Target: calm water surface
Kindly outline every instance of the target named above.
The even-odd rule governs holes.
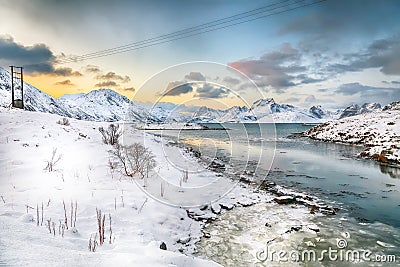
[[[216,157],[231,165],[234,172],[242,173],[244,169],[248,173],[254,173],[257,178],[261,180],[265,178],[285,187],[316,196],[324,201],[340,207],[340,212],[334,216],[324,216],[316,218],[315,222],[321,227],[320,238],[332,239],[343,231],[352,233],[351,240],[353,247],[363,247],[367,246],[383,253],[393,253],[399,256],[400,240],[400,170],[396,168],[390,168],[375,162],[361,159],[355,159],[355,155],[363,149],[359,147],[313,141],[305,138],[290,138],[291,134],[304,131],[312,127],[301,124],[225,124],[206,124],[210,127],[222,127],[227,130],[191,131],[163,131],[162,134],[194,147],[204,155],[211,158]],[[233,261],[229,258],[219,257],[227,249],[240,254],[238,250],[245,251],[252,251],[244,249],[242,244],[237,247],[238,242],[229,242],[234,238],[243,237],[249,229],[259,226],[259,215],[264,216],[268,207],[262,203],[250,208],[235,209],[221,216],[217,222],[209,226],[209,231],[217,231],[220,235],[233,237],[218,244],[212,244],[208,249],[218,250],[215,246],[227,248],[222,251],[218,251],[208,254],[203,250],[202,254],[225,265],[247,265],[248,261],[240,262],[240,258],[244,259],[251,256],[241,257]],[[241,218],[242,225],[241,230],[230,230],[227,226],[236,222]],[[391,248],[383,248],[376,243],[378,240],[390,244]],[[211,244],[206,240],[202,240],[198,246],[205,248]],[[338,265],[324,262],[323,266]],[[303,241],[307,239],[306,235],[301,237]],[[364,266],[373,266],[369,264]]]

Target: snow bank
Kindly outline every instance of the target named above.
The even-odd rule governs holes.
[[[375,159],[381,162],[400,164],[400,110],[396,109],[383,108],[383,111],[372,112],[325,123],[321,125],[312,128],[304,133],[307,137],[317,140],[367,146],[366,149],[358,156]]]

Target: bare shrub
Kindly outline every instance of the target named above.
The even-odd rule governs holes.
[[[156,162],[154,158],[154,154],[150,150],[139,143],[135,143],[132,145],[125,146],[121,145],[116,145],[110,152],[113,158],[117,160],[118,164],[121,165],[126,176],[133,177],[135,174],[140,173],[142,179],[156,166]]]
[[[67,214],[65,202],[63,200],[64,215],[64,221],[67,231],[68,229],[68,223]]]
[[[52,156],[50,160],[46,161],[47,163],[46,168],[45,166],[44,170],[50,172],[55,171],[55,167],[57,163],[61,160],[62,156],[62,154],[59,154],[57,157],[57,148],[54,148],[52,152]]]
[[[111,124],[107,127],[109,128],[106,130],[102,127],[99,127],[99,130],[102,135],[102,139],[105,144],[116,145],[119,143],[119,139],[121,136],[121,132],[119,129],[119,125]]]
[[[164,197],[165,193],[165,186],[164,181],[161,181],[160,186],[160,196],[163,197]]]
[[[97,218],[98,227],[99,237],[99,242],[101,246],[104,242],[105,224],[105,215],[102,216],[102,212],[96,208]]]
[[[110,233],[109,240],[109,244],[112,244],[112,221],[111,214],[109,214],[109,220],[110,228],[109,229]]]
[[[138,214],[140,214],[145,204],[147,203],[148,199],[147,197],[141,206],[138,211]]]
[[[58,124],[66,126],[70,126],[70,123],[68,119],[67,118],[63,118],[62,120],[57,121]]]
[[[41,210],[41,227],[43,225],[44,217],[44,210],[43,203],[42,201]]]
[[[89,251],[94,252],[95,252],[98,244],[97,239],[97,233],[96,233],[93,240],[92,239],[92,234],[90,237],[88,246],[89,250]]]

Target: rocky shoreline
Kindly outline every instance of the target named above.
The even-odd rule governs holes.
[[[287,208],[298,207],[305,207],[309,214],[319,214],[323,216],[336,215],[340,208],[326,204],[316,197],[285,188],[271,181],[265,179],[261,182],[256,183],[253,174],[248,173],[238,176],[231,173],[227,175],[223,174],[227,170],[231,170],[232,168],[219,159],[214,159],[211,163],[204,159],[202,154],[191,146],[185,145],[175,141],[169,140],[167,145],[177,146],[193,156],[200,164],[207,164],[209,169],[228,179],[238,178],[238,183],[233,190],[220,199],[212,203],[195,208],[186,209],[187,216],[191,219],[200,223],[200,229],[202,232],[202,238],[212,238],[212,234],[206,230],[207,226],[211,224],[223,214],[239,207],[249,207],[263,202],[268,203],[274,203],[280,206],[287,206]],[[201,241],[199,237],[191,241],[189,236],[187,240],[179,240],[183,247],[193,245],[196,247],[189,249],[185,247],[178,250],[183,253],[197,252],[197,244]],[[311,225],[309,230],[315,232],[319,232],[319,228],[315,225]],[[289,227],[286,231],[294,230]],[[264,223],[268,226],[268,222]]]

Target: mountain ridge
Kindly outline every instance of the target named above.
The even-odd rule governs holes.
[[[292,122],[315,123],[321,123],[326,121],[340,119],[361,114],[382,110],[381,104],[375,103],[365,103],[360,106],[356,104],[350,106],[341,111],[332,112],[324,109],[320,105],[313,106],[308,109],[302,109],[289,104],[278,104],[273,98],[257,99],[249,108],[242,106],[234,106],[224,110],[214,109],[205,106],[199,107],[190,107],[176,105],[172,103],[159,103],[151,104],[134,102],[113,90],[106,88],[96,89],[88,93],[68,94],[55,98],[45,93],[28,83],[24,82],[24,95],[25,109],[31,111],[40,111],[83,120],[104,121],[122,121],[156,123],[179,122],[194,122],[198,123],[213,122],[219,123],[230,122],[281,122],[288,123]],[[0,106],[9,106],[11,102],[11,90],[10,86],[11,76],[9,72],[0,67]],[[383,108],[398,108],[399,104],[392,104]]]

